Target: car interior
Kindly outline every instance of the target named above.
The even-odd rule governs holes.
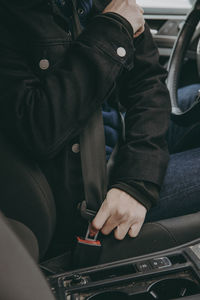
[[[7,300],[31,300],[35,299],[48,300],[54,299],[63,300],[113,300],[130,299],[134,300],[173,299],[200,299],[200,212],[193,214],[151,223],[145,223],[132,249],[127,249],[125,257],[117,240],[105,240],[105,243],[111,243],[114,250],[110,257],[103,252],[98,266],[76,269],[71,266],[71,255],[70,251],[55,256],[46,254],[52,242],[56,221],[56,212],[53,194],[47,181],[37,164],[16,148],[8,138],[4,136],[2,131],[0,139],[0,166],[1,195],[0,234],[0,264],[1,268],[0,285],[0,299]],[[168,2],[141,0],[137,2],[144,8],[145,18],[150,27],[154,40],[158,47],[160,55],[160,61],[169,71],[167,82],[172,102],[172,118],[176,123],[187,126],[197,121],[200,104],[198,98],[192,107],[183,112],[179,107],[177,97],[177,88],[199,82],[200,62],[200,29],[199,25],[200,17],[200,1],[178,0]]]

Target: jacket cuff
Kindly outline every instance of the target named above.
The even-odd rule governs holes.
[[[163,150],[156,156],[156,154],[146,153],[141,152],[137,151],[131,151],[126,147],[122,147],[119,151],[112,171],[111,178],[111,182],[127,182],[131,180],[150,182],[160,187],[162,185],[166,171],[169,158],[168,152]]]
[[[128,32],[128,33],[133,40],[134,32],[133,28],[129,21],[122,16],[116,13],[112,12],[109,12],[104,14],[107,16],[109,16],[116,20],[116,21],[121,22]]]
[[[159,197],[159,187],[151,182],[134,181],[129,183],[119,182],[110,186],[109,189],[113,188],[117,188],[125,192],[131,196],[139,202],[149,211],[151,207],[155,206],[157,204]]]
[[[120,17],[116,14],[112,13],[106,13],[95,16],[78,38],[77,41],[84,43],[88,46],[95,48],[109,56],[113,62],[117,62],[129,71],[133,68],[134,64],[134,48],[132,31],[129,22],[122,17]]]

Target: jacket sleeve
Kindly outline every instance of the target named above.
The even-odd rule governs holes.
[[[159,63],[159,57],[158,52],[151,35],[147,24],[145,32],[134,41],[135,47],[134,69],[129,72],[123,82],[123,86],[120,100],[122,104],[126,109],[125,124],[125,141],[121,146],[118,153],[115,166],[112,174],[111,187],[118,187],[126,191],[134,197],[135,189],[141,193],[135,197],[148,208],[155,204],[155,199],[158,198],[158,191],[163,181],[169,158],[168,149],[165,137],[168,128],[171,108],[169,95],[165,84],[166,72]],[[140,189],[137,188],[138,182],[140,182]],[[142,188],[142,181],[146,187]]]
[[[12,0],[10,1],[2,0],[0,6],[1,39],[0,44],[0,124],[1,129],[14,137],[36,156],[47,159],[56,155],[64,145],[76,137],[82,130],[93,111],[106,100],[114,88],[116,80],[124,70],[130,70],[133,65],[133,55],[134,49],[132,37],[133,33],[130,24],[105,14],[96,16],[78,38],[66,51],[63,60],[52,66],[49,57],[37,57],[37,64],[33,62],[34,50],[27,46],[32,39],[39,39],[59,42],[58,37],[53,36],[57,24],[53,18],[51,10],[47,7],[48,1],[37,0],[33,1]],[[35,71],[36,65],[39,66],[39,60],[48,58],[50,65],[48,69]],[[117,54],[118,47],[122,47],[126,50],[126,54],[123,58]],[[53,31],[47,26],[53,26]],[[62,34],[66,35],[64,29]],[[12,26],[8,25],[11,21]]]

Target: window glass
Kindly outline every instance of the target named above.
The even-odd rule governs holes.
[[[165,1],[161,0],[137,0],[137,3],[142,6],[144,7],[159,8],[179,8],[190,9],[194,1],[192,0],[169,0]]]

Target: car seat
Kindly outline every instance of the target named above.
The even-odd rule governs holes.
[[[20,222],[30,229],[33,232],[37,239],[39,247],[39,252],[40,258],[43,257],[50,243],[54,232],[56,221],[56,212],[53,195],[46,179],[38,167],[35,161],[28,158],[17,149],[15,145],[10,142],[1,134],[0,135],[0,193],[0,209],[4,214],[7,217]],[[13,227],[16,227],[16,223],[14,224],[12,220]]]
[[[0,190],[0,208],[6,216],[22,223],[30,229],[35,235],[38,241],[40,257],[43,257],[49,245],[54,232],[56,217],[55,204],[51,190],[46,179],[35,162],[21,153],[1,134],[0,141],[0,163],[1,167],[0,174],[1,189]],[[170,248],[193,240],[200,237],[200,212],[194,214],[156,222],[145,224],[139,236],[130,243],[127,239],[127,251],[121,251],[121,246],[119,242],[113,238],[105,238],[104,243],[104,250],[101,257],[101,262],[104,262],[137,256]],[[115,246],[113,251],[108,251],[110,243]]]
[[[51,291],[48,285],[39,269],[31,257],[22,244],[19,240],[19,236],[16,231],[17,223],[7,219],[0,213],[0,241],[1,239],[0,256],[1,275],[0,284],[0,299],[7,300],[33,300],[37,299],[50,300],[55,300]],[[29,235],[28,229],[22,228],[18,222],[19,227],[17,229],[18,232],[25,233]],[[33,247],[34,241],[33,235],[29,240],[33,239],[31,243]],[[16,229],[14,233],[12,229]]]

